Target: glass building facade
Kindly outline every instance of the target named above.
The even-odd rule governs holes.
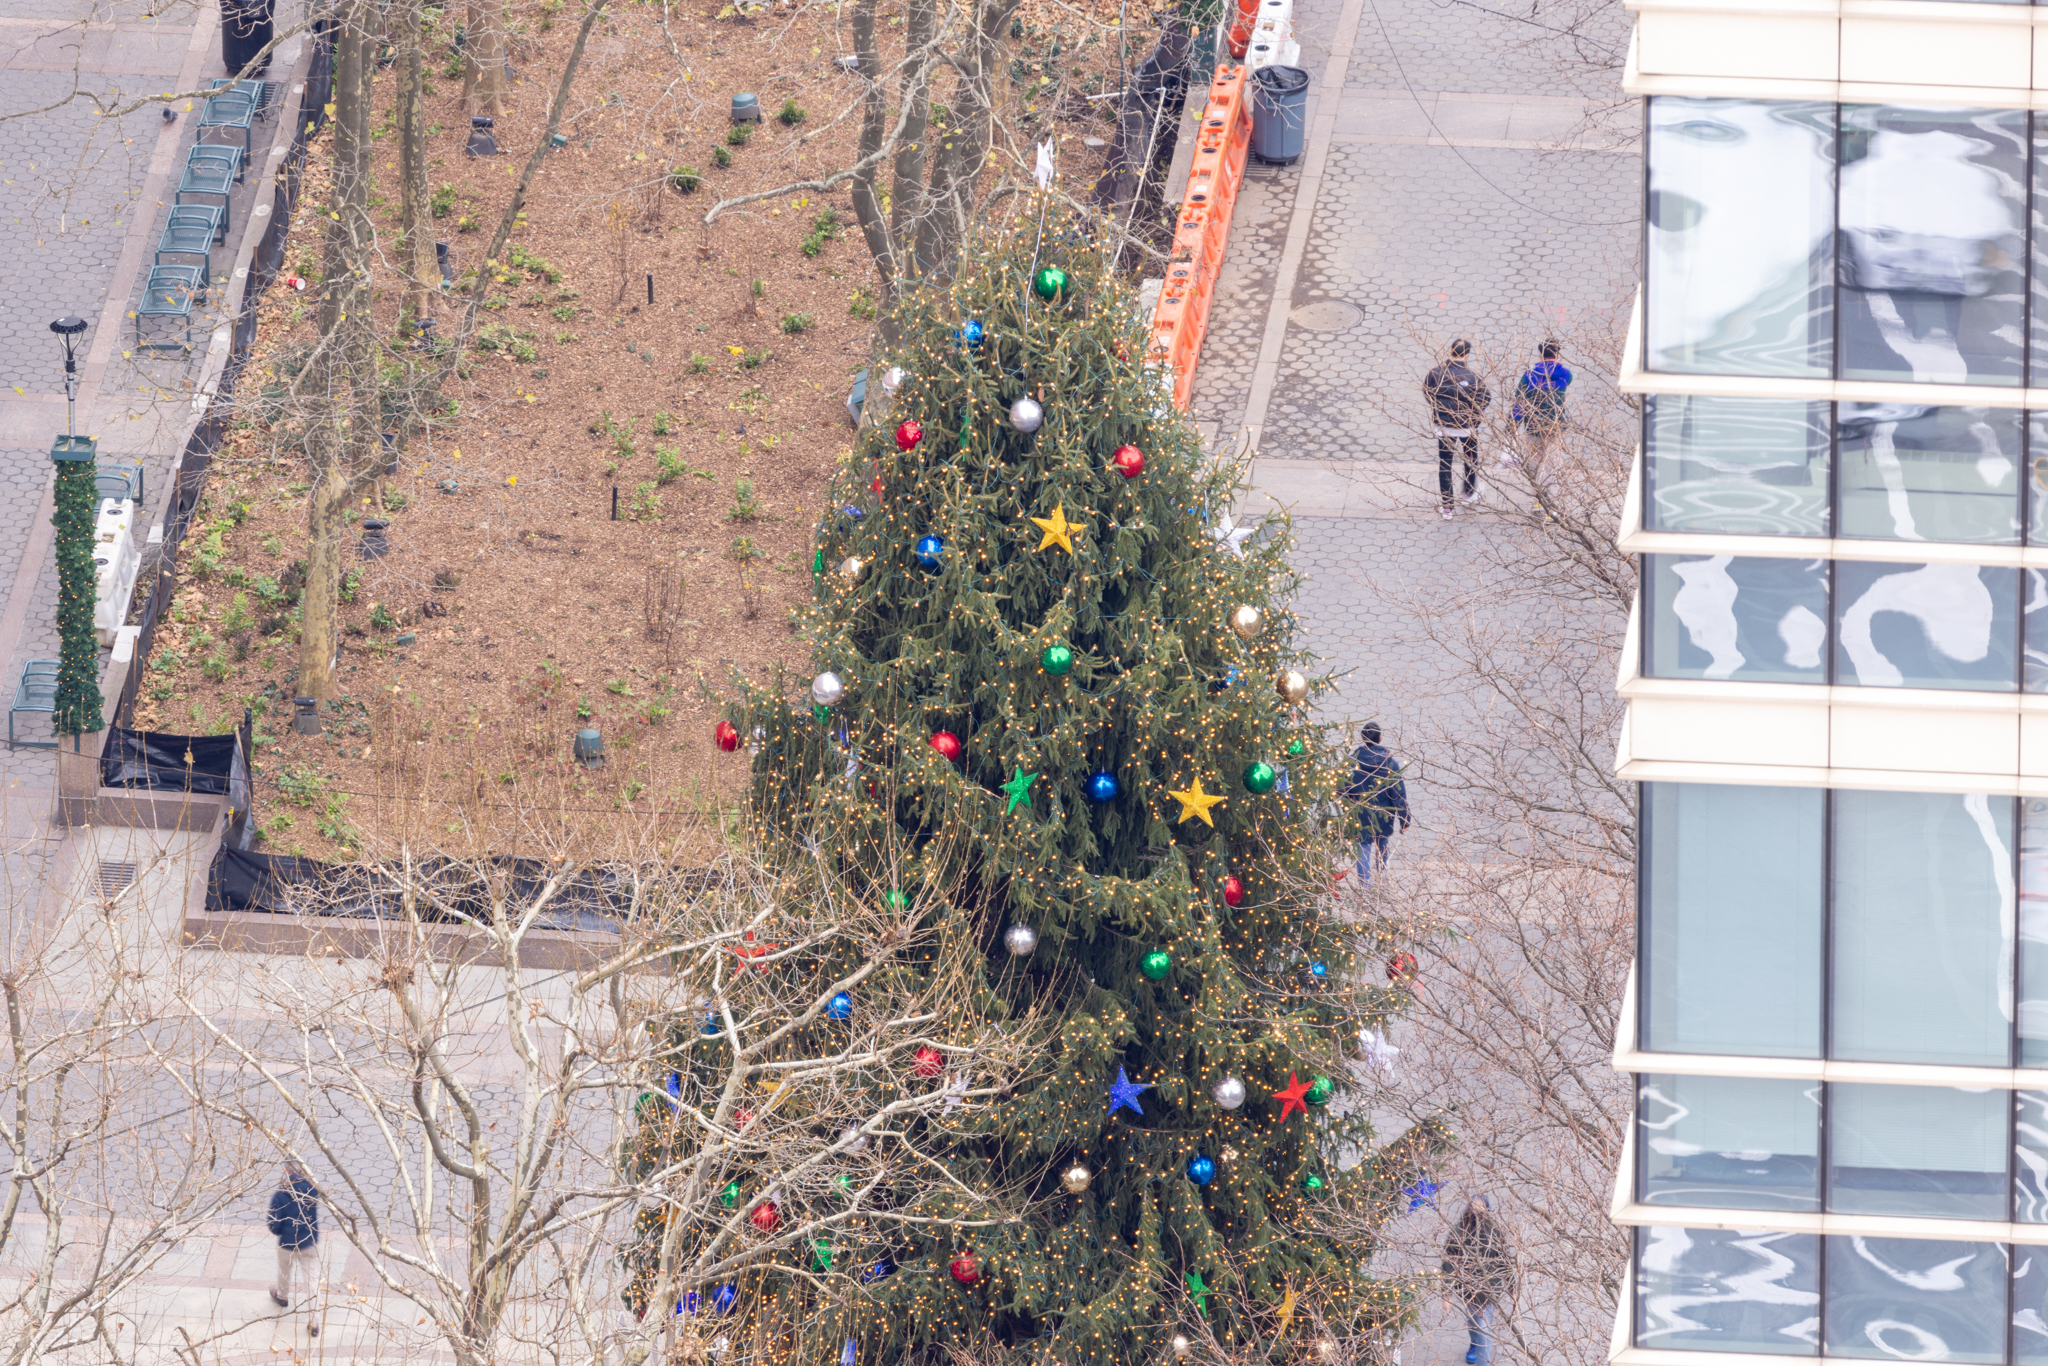
[[[1898,51],[1942,51],[1947,21],[1980,34],[2014,13],[1872,0],[1842,5],[1840,63],[1836,99],[1770,97],[1776,74],[1698,68],[1699,9],[1644,0],[1632,59],[1645,101],[1644,272],[1627,390],[1641,396],[1640,469],[1623,545],[1641,556],[1633,656],[1622,669],[1632,717],[1654,715],[1659,748],[1623,735],[1623,772],[1639,782],[1638,944],[1623,1064],[1633,1074],[1633,1124],[1615,1198],[1635,1250],[1617,1337],[1623,1360],[1678,1352],[2048,1365],[2048,705],[2048,312],[2048,25],[2032,10],[2034,90],[1954,75],[1916,93],[1850,74],[1852,21],[1884,19]],[[2003,718],[2013,754],[2039,743],[2039,765],[1946,763],[1940,749],[1953,718]],[[1800,759],[1724,758],[1729,728],[1754,715],[1759,732],[1820,735]],[[1656,77],[1644,25],[1657,8],[1686,11],[1661,60],[1693,77]],[[1832,757],[1858,725],[1898,727],[1892,757]]]

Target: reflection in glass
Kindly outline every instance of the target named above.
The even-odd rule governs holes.
[[[1646,672],[1652,677],[1723,679],[1747,681],[1825,683],[1828,603],[1826,561],[1754,557],[1646,555],[1652,584],[1648,613]]]
[[[2005,1357],[2005,1254],[1999,1243],[1835,1236],[1828,1238],[1824,1338],[1826,1354],[1939,1362],[2001,1362]]]
[[[1659,531],[1822,536],[1829,534],[1827,404],[1789,400],[1653,395],[1645,399],[1646,528]]]
[[[2016,1245],[2012,1249],[2011,1297],[2012,1311],[2012,1361],[2018,1366],[2048,1366],[2048,1247]]]
[[[1836,562],[1837,640],[1837,683],[1858,685],[2013,692],[2016,686],[2018,570],[2009,567],[1840,561]]]
[[[1830,377],[1832,364],[1831,275],[1835,106],[1825,103],[1655,97],[1649,101],[1649,216],[1646,309],[1647,368],[1683,373]]]
[[[2018,893],[2019,941],[2019,976],[2017,1014],[2018,1064],[2024,1066],[2048,1065],[2048,798],[2022,797],[2021,840]],[[2040,1220],[2048,1223],[2048,1212]]]
[[[2048,412],[2037,411],[2028,414],[2030,466],[2026,486],[2031,504],[2029,544],[2048,545]],[[2037,376],[2048,374],[2039,348],[2048,345],[2048,334],[2037,341],[2034,363]],[[2040,316],[2040,310],[2048,308],[2048,294],[2042,294],[2036,305],[2036,328],[2043,328],[2048,322]],[[2037,278],[2036,290],[2048,289],[2048,282]],[[2041,269],[2048,272],[2048,249],[2043,249],[2044,261]],[[2048,386],[2048,377],[2036,381]],[[2044,126],[2048,126],[2048,119],[2043,119]]]
[[[1644,1075],[1638,1078],[1637,1200],[1645,1204],[1797,1211],[1818,1211],[1819,1083],[1811,1081],[1676,1075]]]
[[[2048,1223],[2048,1091],[2017,1091],[2013,1093],[2014,1113],[2014,1181],[2013,1218],[2016,1222]]]
[[[1896,403],[1841,403],[1837,416],[1840,475],[1841,535],[1929,541],[2017,544],[2019,539],[2020,410],[1972,408]]]
[[[2003,1221],[2006,1213],[2008,1091],[1839,1083],[1830,1087],[1828,1111],[1829,1145],[1828,1207],[1831,1212]]]
[[[1845,104],[1841,111],[1839,234],[1842,378],[2017,385],[2022,375],[2024,192],[2027,177],[2026,112]]]
[[[1855,1060],[2008,1066],[2014,899],[2011,863],[2013,804],[2011,797],[1841,790],[1834,793],[1832,1057]]]
[[[2031,204],[2033,266],[2032,271],[2032,385],[2048,387],[2048,120],[2035,119],[2034,176]]]
[[[1823,880],[1823,793],[1820,789],[1647,782],[1642,788],[1643,970],[1641,1022],[1642,1047],[1649,1051],[1814,1058],[1820,1056],[1821,928]]]
[[[1637,1236],[1635,1343],[1646,1348],[1814,1355],[1817,1347],[1819,1239],[1815,1235],[1773,1232],[1640,1227]]]

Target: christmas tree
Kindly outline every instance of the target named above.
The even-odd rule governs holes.
[[[1207,1349],[1361,1357],[1399,1323],[1412,1287],[1369,1274],[1372,1232],[1444,1137],[1428,1131],[1373,1153],[1369,1125],[1343,1103],[1361,1027],[1379,1024],[1407,988],[1380,967],[1393,946],[1333,875],[1355,857],[1352,820],[1335,799],[1348,770],[1309,715],[1314,663],[1294,647],[1284,519],[1253,539],[1227,517],[1237,472],[1209,459],[1144,362],[1146,338],[1133,292],[1112,274],[1084,219],[1043,201],[973,242],[950,282],[908,296],[887,373],[869,396],[890,408],[849,453],[817,537],[814,604],[800,625],[814,644],[814,677],[743,690],[720,729],[723,745],[749,744],[753,839],[924,934],[934,947],[889,969],[963,976],[911,1066],[848,1065],[836,1088],[876,1112],[906,1091],[941,1089],[990,1028],[1035,1031],[1034,1065],[985,1098],[910,1117],[904,1151],[938,1143],[950,1181],[904,1187],[876,1166],[871,1217],[798,1202],[783,1183],[784,1216],[835,1232],[841,1279],[827,1280],[794,1239],[784,1275],[757,1274],[734,1286],[734,1330],[778,1360],[925,1361],[999,1344],[1036,1361],[1105,1366]],[[795,960],[796,1011],[856,967],[861,950],[843,939]],[[728,1045],[708,1019],[673,1046],[699,1078]],[[777,1174],[735,1169],[728,1207],[743,1209]]]

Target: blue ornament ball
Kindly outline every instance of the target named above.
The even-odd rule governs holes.
[[[847,505],[842,508],[843,513],[848,519],[858,522],[864,517],[864,510],[857,505]]]
[[[714,1012],[707,1011],[701,1025],[701,1033],[705,1036],[714,1036],[721,1032],[721,1026],[717,1016]]]
[[[701,1297],[699,1292],[692,1290],[687,1293],[682,1301],[678,1301],[677,1312],[681,1314],[694,1315],[699,1312],[701,1304]]]
[[[864,1283],[870,1283],[892,1275],[897,1269],[890,1257],[884,1256],[862,1272],[860,1280]]]
[[[1323,961],[1318,960],[1311,963],[1308,970],[1311,977],[1319,984],[1326,980],[1328,973],[1327,965]]]
[[[1119,792],[1119,785],[1115,777],[1107,771],[1098,771],[1088,779],[1087,792],[1090,800],[1098,804],[1105,804],[1114,800]]]
[[[832,997],[826,1006],[826,1015],[836,1021],[843,1021],[850,1018],[853,1008],[853,999],[848,992],[839,992]]]
[[[966,319],[955,334],[962,345],[971,348],[979,347],[984,340],[985,332],[982,323],[975,319]]]
[[[931,569],[938,569],[944,546],[943,538],[935,535],[926,535],[917,541],[914,548],[916,556],[922,566]]]
[[[731,1283],[717,1286],[713,1293],[713,1306],[720,1315],[729,1314],[736,1305],[738,1294],[737,1287]]]
[[[1198,1155],[1189,1161],[1187,1171],[1188,1177],[1199,1186],[1206,1186],[1211,1183],[1216,1173],[1216,1165],[1213,1159],[1205,1155]]]

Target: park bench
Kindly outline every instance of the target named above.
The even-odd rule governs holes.
[[[57,740],[29,740],[17,738],[15,724],[16,715],[37,713],[54,714],[59,666],[58,660],[30,660],[25,663],[9,713],[9,727],[8,742],[10,747],[57,748]]]
[[[163,265],[166,257],[197,257],[202,266],[209,264],[211,246],[224,238],[225,211],[221,206],[207,205],[172,206],[156,249],[153,265]]]
[[[225,129],[240,135],[242,153],[246,159],[251,149],[252,125],[256,110],[255,102],[248,95],[234,90],[224,90],[204,100],[198,127],[198,137],[203,145],[209,129]]]
[[[182,265],[159,265],[151,267],[136,312],[136,350],[191,350],[191,312],[194,301],[205,296],[208,268]],[[144,319],[164,317],[183,319],[184,333],[182,343],[144,340]]]

